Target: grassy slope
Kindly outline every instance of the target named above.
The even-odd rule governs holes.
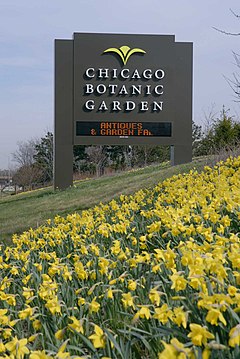
[[[58,214],[64,216],[64,215],[92,207],[100,202],[106,202],[123,194],[128,194],[133,193],[141,188],[152,187],[161,181],[175,174],[186,172],[193,168],[201,170],[204,165],[204,160],[197,160],[192,163],[173,167],[163,167],[159,165],[154,165],[135,171],[125,172],[112,176],[78,182],[74,187],[64,191],[58,191],[54,192],[51,188],[43,189],[0,199],[0,240],[10,241],[13,233],[19,233],[31,227],[34,228],[44,223],[46,219],[55,217]]]

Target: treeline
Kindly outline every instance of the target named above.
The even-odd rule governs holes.
[[[153,163],[161,163],[170,160],[170,150],[169,146],[125,146],[74,146],[73,151],[73,168],[74,178],[82,178],[90,176],[100,176],[104,174],[132,168],[146,166]],[[19,143],[17,151],[13,155],[13,159],[19,165],[13,177],[13,182],[24,189],[51,184],[53,179],[53,135],[50,131],[45,136],[37,140],[32,139],[26,142]],[[192,130],[193,156],[212,155],[221,149],[236,146],[240,143],[240,123],[235,121],[233,117],[223,108],[218,118],[213,118],[203,127],[193,122]]]
[[[229,110],[225,110],[224,105],[219,117],[209,116],[203,130],[202,126],[197,125],[193,122],[192,132],[193,142],[193,155],[196,156],[208,155],[217,154],[221,150],[225,149],[227,151],[232,148],[240,146],[240,122],[235,120],[233,116],[229,115]]]
[[[169,147],[163,146],[129,146],[125,145],[121,146],[82,146],[73,146],[73,173],[75,179],[91,176],[101,176],[106,173],[121,171],[129,168],[146,166],[152,163],[168,161],[170,152]],[[49,131],[46,135],[38,140],[31,140],[24,142],[18,143],[18,149],[13,155],[13,159],[19,165],[13,177],[14,183],[24,188],[32,188],[41,185],[51,184],[53,177],[53,134]]]

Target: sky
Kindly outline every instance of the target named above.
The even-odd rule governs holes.
[[[23,141],[44,136],[48,130],[53,131],[54,101],[54,39],[71,39],[74,32],[84,32],[144,34],[160,34],[175,35],[177,42],[193,42],[194,53],[193,118],[196,123],[203,124],[211,112],[219,116],[223,104],[237,120],[240,116],[240,107],[226,78],[232,79],[237,70],[232,52],[239,52],[240,36],[228,36],[216,31],[213,27],[235,33],[240,32],[240,20],[231,13],[230,9],[240,15],[240,5],[239,0],[204,0],[200,1],[186,0],[124,0],[120,1],[110,0],[0,0],[0,169],[6,169],[13,166],[12,154],[17,148],[17,143]]]

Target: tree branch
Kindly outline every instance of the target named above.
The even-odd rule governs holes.
[[[229,32],[219,29],[215,27],[212,28],[215,29],[217,31],[226,35],[235,36],[240,36],[240,33],[235,33]],[[240,19],[240,15],[237,14],[230,8],[231,13],[238,19]]]
[[[239,19],[240,17],[240,15],[236,14],[230,7],[230,10],[235,17]]]
[[[233,33],[218,29],[219,28],[213,27],[213,29],[215,29],[217,31],[226,35],[235,36],[240,36],[240,33]]]

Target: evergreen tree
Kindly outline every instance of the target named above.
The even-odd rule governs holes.
[[[240,123],[234,121],[233,117],[228,114],[229,110],[225,110],[224,105],[220,115],[220,117],[213,121],[212,125],[208,129],[207,133],[205,133],[202,139],[199,144],[197,151],[197,155],[204,155],[211,154],[215,153],[221,149],[229,147],[234,146],[240,142]]]
[[[199,148],[201,144],[201,141],[203,137],[202,126],[198,125],[193,121],[192,122],[192,146],[193,156],[196,156],[198,154]]]
[[[35,147],[36,152],[34,156],[35,162],[37,165],[42,171],[42,181],[45,182],[52,181],[53,177],[53,135],[51,132],[47,132],[45,136],[40,139],[40,141]]]

